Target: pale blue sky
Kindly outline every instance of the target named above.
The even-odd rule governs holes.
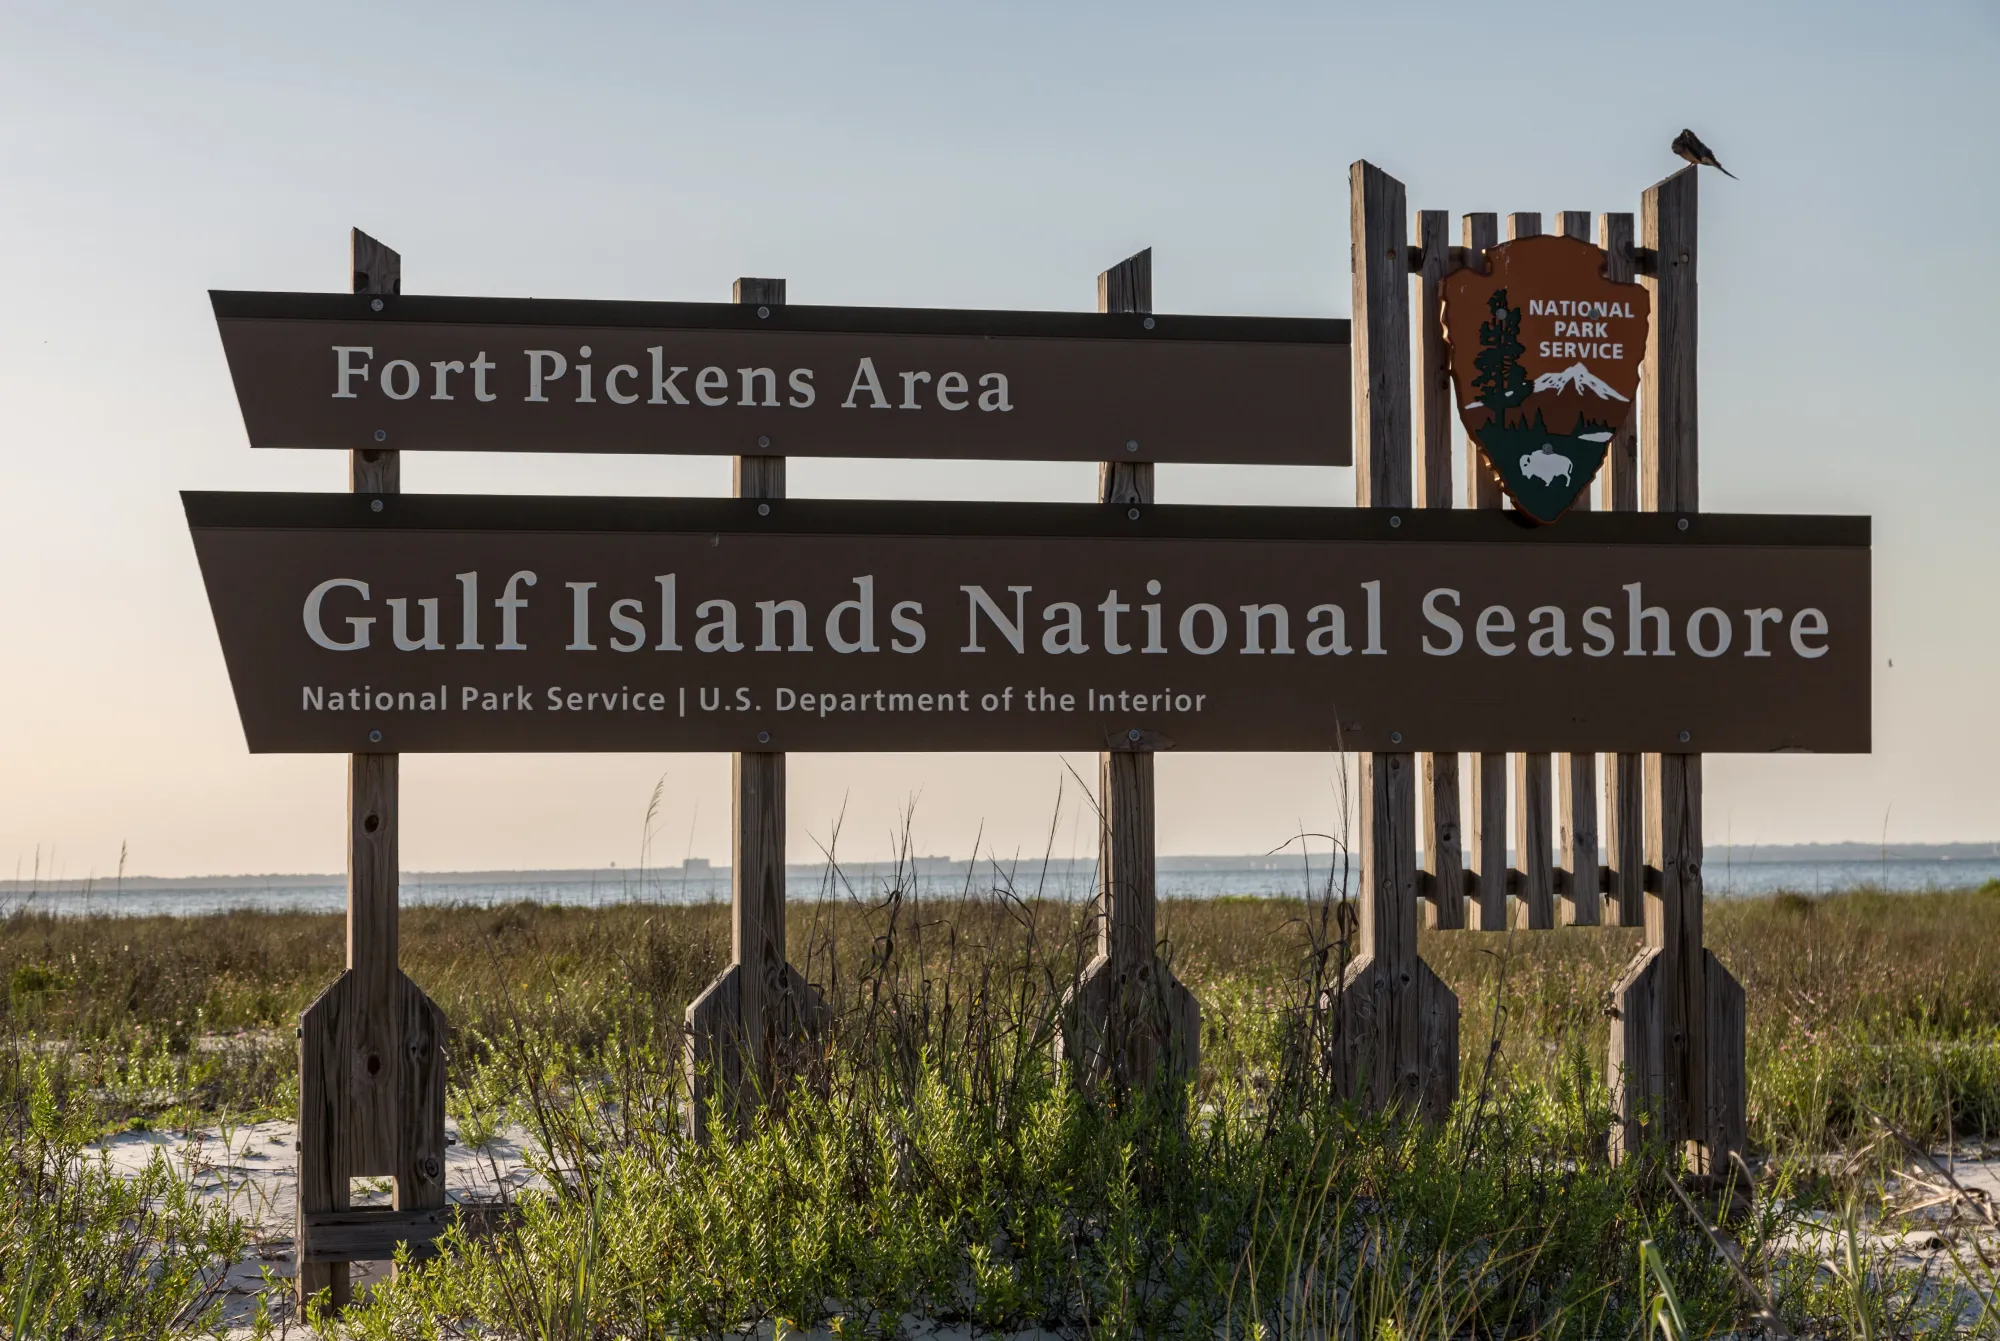
[[[1346,315],[1346,165],[1366,156],[1408,182],[1412,209],[1634,209],[1641,189],[1678,166],[1665,146],[1691,124],[1743,179],[1702,181],[1703,505],[1719,510],[1868,512],[1876,517],[1876,754],[1865,758],[1718,758],[1709,766],[1708,834],[1740,843],[1874,837],[1891,806],[1890,839],[2000,839],[2000,699],[1989,688],[2000,651],[1994,434],[2000,19],[1994,5],[1341,5],[127,6],[12,3],[0,5],[0,521],[0,862],[30,864],[38,847],[71,876],[113,868],[121,839],[149,873],[338,868],[342,760],[246,755],[176,498],[178,488],[344,488],[341,457],[247,449],[205,300],[207,288],[340,289],[347,227],[359,224],[403,251],[409,292],[720,300],[737,274],[785,275],[794,302],[1088,308],[1097,270],[1150,244],[1163,311]],[[404,864],[420,868],[632,862],[651,781],[668,774],[665,852],[724,855],[727,761],[713,755],[408,760]],[[809,858],[845,804],[844,851],[880,856],[898,810],[917,793],[916,846],[963,856],[981,828],[1003,850],[1040,846],[1065,769],[1054,756],[804,757],[793,764],[793,857]],[[1331,828],[1334,761],[1318,756],[1216,756],[1161,761],[1162,851],[1261,851],[1300,827]],[[405,463],[414,490],[725,492],[721,459],[427,458]],[[796,463],[794,494],[1082,499],[1093,487],[1088,467]],[[1188,469],[1162,471],[1163,501],[1352,501],[1348,473]]]

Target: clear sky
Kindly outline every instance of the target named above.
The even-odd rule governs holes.
[[[1875,519],[1875,752],[1871,757],[1715,757],[1707,773],[1707,835],[1739,844],[1871,837],[2000,840],[2000,595],[2000,455],[1993,450],[2000,211],[2000,13],[1989,0],[1960,4],[1346,4],[74,5],[8,0],[0,9],[0,864],[108,874],[129,841],[131,870],[156,874],[339,869],[344,760],[246,754],[176,493],[180,488],[344,489],[344,455],[248,450],[207,304],[207,289],[344,289],[347,228],[359,225],[402,251],[407,292],[720,301],[737,275],[786,276],[794,302],[1089,309],[1098,270],[1150,244],[1161,311],[1343,316],[1349,311],[1346,169],[1365,156],[1406,181],[1413,210],[1634,210],[1642,188],[1678,167],[1667,143],[1692,125],[1742,180],[1702,180],[1702,504],[1713,510],[1871,513]],[[406,869],[634,863],[649,793],[666,777],[655,860],[725,855],[729,809],[724,756],[408,757],[403,765]],[[1088,848],[1076,781],[1054,755],[794,757],[791,774],[791,856],[810,859],[844,812],[843,854],[884,856],[907,806],[918,852],[1040,851],[1064,792],[1057,851]],[[1330,756],[1163,757],[1158,830],[1163,853],[1252,852],[1336,823]],[[404,461],[411,491],[726,493],[726,460],[437,455]],[[791,467],[794,495],[1083,500],[1095,484],[1090,467],[803,461]],[[1161,501],[1352,502],[1350,472],[1161,468]]]

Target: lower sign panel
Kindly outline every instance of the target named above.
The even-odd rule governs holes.
[[[262,752],[1075,750],[1862,751],[1869,749],[1869,551],[1866,519],[1583,513],[1531,532],[1501,513],[1016,505],[187,494],[186,507],[250,748]]]

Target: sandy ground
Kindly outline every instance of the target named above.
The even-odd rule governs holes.
[[[223,1314],[234,1336],[245,1337],[262,1299],[282,1323],[290,1320],[295,1204],[294,1123],[266,1122],[238,1127],[118,1134],[96,1147],[111,1167],[134,1175],[156,1157],[165,1158],[206,1200],[226,1206],[252,1226],[252,1250],[228,1272]],[[1954,1254],[1981,1280],[1974,1245],[1991,1257],[2000,1249],[2000,1232],[1991,1218],[2000,1206],[2000,1148],[1932,1156],[1957,1182],[1958,1188],[1931,1166],[1911,1159],[1888,1193],[1899,1223],[1865,1222],[1860,1237],[1872,1267],[1886,1261],[1899,1268],[1929,1269],[1939,1288],[1964,1290],[1951,1261]],[[544,1185],[522,1156],[527,1132],[506,1130],[477,1150],[458,1143],[456,1124],[448,1124],[446,1175],[449,1200],[454,1204],[493,1205]],[[1786,1236],[1780,1250],[1809,1253],[1833,1270],[1843,1258],[1845,1230],[1837,1213],[1807,1213],[1807,1225]],[[911,1317],[904,1320],[904,1335],[934,1341],[970,1341],[971,1331]],[[359,1291],[387,1273],[388,1263],[354,1263],[351,1278]],[[355,1204],[389,1204],[388,1179],[371,1180]],[[1055,1341],[1054,1334],[1028,1330],[996,1341]],[[817,1340],[831,1334],[816,1330],[786,1335]],[[1967,1294],[1966,1307],[1976,1317],[1980,1302]],[[770,1337],[768,1324],[753,1335]]]
[[[252,1252],[229,1270],[224,1315],[233,1328],[246,1328],[264,1295],[289,1314],[296,1208],[295,1123],[265,1122],[237,1127],[199,1129],[187,1132],[127,1132],[108,1139],[97,1147],[112,1168],[134,1175],[161,1156],[207,1200],[227,1207],[251,1226]],[[455,1124],[447,1124],[446,1170],[448,1198],[454,1204],[494,1204],[541,1183],[521,1155],[525,1132],[505,1131],[477,1151],[459,1143]],[[355,1205],[390,1204],[389,1180],[373,1179],[355,1199]],[[388,1272],[388,1263],[354,1263],[350,1279],[362,1288]]]

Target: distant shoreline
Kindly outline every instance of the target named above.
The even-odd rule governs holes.
[[[1707,866],[1822,863],[2000,861],[2000,842],[1893,845],[1843,842],[1837,843],[1709,846],[1704,854]],[[730,868],[696,859],[682,865],[581,868],[402,872],[404,887],[601,884],[621,888],[641,875],[648,882],[691,880],[707,882],[727,877]],[[317,889],[345,884],[345,875],[336,872],[247,874],[167,877],[144,875],[0,879],[0,894],[118,888],[125,891]],[[1161,872],[1194,873],[1213,871],[1298,871],[1307,865],[1297,854],[1274,854],[1159,857],[1157,865]],[[981,858],[973,869],[965,859],[926,856],[904,864],[925,877],[967,876],[1000,868],[1021,875],[1042,869],[1041,857],[1024,855],[1007,862]],[[879,875],[897,869],[894,861],[841,862],[840,869],[854,875]],[[1094,867],[1094,858],[1050,858],[1047,869],[1065,874]],[[821,862],[789,864],[786,873],[793,878],[814,878],[827,870]],[[1311,854],[1311,869],[1325,870],[1330,855],[1320,850]]]

